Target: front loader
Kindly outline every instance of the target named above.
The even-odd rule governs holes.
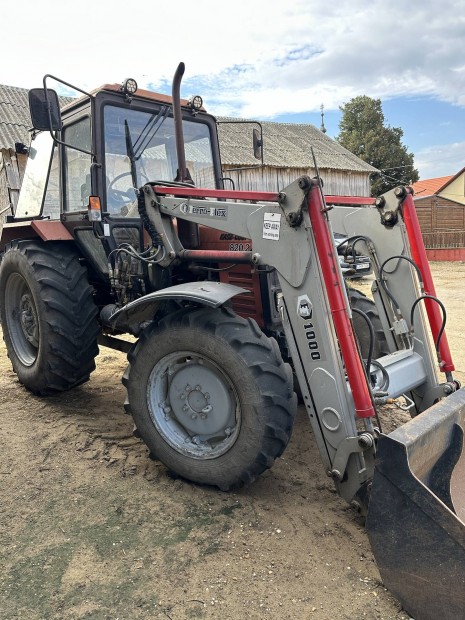
[[[435,293],[410,189],[401,187],[377,198],[324,196],[321,179],[302,176],[278,193],[224,189],[215,119],[206,113],[198,99],[180,100],[179,93],[183,67],[177,67],[172,98],[139,91],[131,80],[122,87],[106,86],[83,97],[60,113],[56,95],[46,87],[31,91],[31,115],[37,131],[18,208],[2,229],[0,317],[8,354],[20,381],[36,394],[49,394],[74,387],[90,378],[99,344],[127,351],[129,365],[122,379],[127,391],[125,409],[152,455],[181,477],[227,491],[248,485],[281,455],[290,439],[299,396],[308,415],[326,473],[331,477],[340,496],[366,517],[367,531],[383,581],[416,620],[465,618],[465,459],[463,455],[465,392],[456,380],[445,332],[445,309]],[[354,251],[359,246],[373,261],[372,301],[346,286],[334,242],[334,230],[346,235]],[[389,434],[383,433],[382,418],[388,405],[408,410],[413,419]]]

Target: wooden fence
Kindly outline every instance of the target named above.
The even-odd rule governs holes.
[[[448,231],[440,230],[442,231],[428,232],[422,232],[424,242],[426,249],[451,248],[461,248],[465,247],[465,230],[457,231],[459,230]]]

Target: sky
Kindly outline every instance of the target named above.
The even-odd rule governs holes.
[[[82,0],[78,3],[58,3],[54,0],[27,0],[6,3],[2,8],[2,62],[0,66],[0,84],[29,88],[41,86],[44,74],[51,74],[86,91],[105,83],[121,83],[126,77],[134,77],[140,87],[170,94],[172,78],[180,61],[186,64],[180,93],[184,97],[200,93],[207,110],[214,115],[290,123],[311,123],[320,128],[322,104],[327,135],[335,138],[339,131],[340,107],[360,94],[381,100],[386,125],[403,129],[403,143],[412,154],[421,179],[453,175],[465,167],[465,0],[319,0],[235,0],[231,3],[208,0],[161,2],[154,0],[123,2],[119,0]]]

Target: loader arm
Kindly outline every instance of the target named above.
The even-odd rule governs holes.
[[[430,327],[420,304],[424,300],[437,301],[432,294],[425,297],[422,270],[414,262],[403,214],[403,201],[410,195],[390,193],[377,205],[364,204],[327,208],[319,182],[303,177],[278,194],[231,192],[144,185],[146,212],[163,245],[163,267],[186,259],[228,261],[244,262],[275,267],[281,288],[276,300],[292,361],[325,470],[332,477],[340,496],[364,513],[369,509],[367,524],[375,557],[385,582],[417,620],[432,620],[439,608],[446,619],[465,617],[465,560],[463,552],[465,537],[463,492],[455,490],[463,486],[462,436],[464,428],[463,389],[452,379],[450,353],[446,364],[441,362],[446,348],[439,346],[444,324],[438,327],[436,314]],[[369,368],[361,358],[352,326],[352,317],[332,235],[331,222],[348,235],[359,235],[375,263],[373,293],[391,353],[373,361]],[[179,241],[172,218],[178,218],[251,239],[253,250],[249,252],[218,252],[184,249]],[[414,419],[390,435],[381,434],[377,412],[380,405],[402,401]],[[435,565],[434,549],[443,545],[453,551],[455,566]],[[408,558],[398,544],[405,532],[415,532],[414,542],[409,541]],[[456,590],[450,580],[459,588],[449,614],[446,604]],[[397,579],[395,560],[407,567]],[[436,351],[431,347],[430,330],[437,335]],[[438,371],[445,371],[447,382],[438,381]],[[423,543],[434,530],[434,545]],[[439,447],[433,429],[441,429]],[[428,607],[428,595],[440,602]],[[443,397],[457,392],[456,397],[443,401]],[[426,489],[426,500],[422,496],[418,489]],[[440,569],[442,579],[433,578]],[[382,449],[378,460],[378,443]],[[408,510],[400,509],[408,502]]]
[[[143,187],[148,216],[164,243],[164,267],[176,261],[209,259],[247,261],[254,265],[267,265],[276,268],[281,289],[277,304],[303,398],[326,471],[334,480],[339,493],[348,502],[354,502],[366,512],[367,496],[366,489],[372,479],[376,438],[373,430],[374,398],[357,346],[352,326],[350,309],[331,231],[331,224],[318,181],[302,177],[278,194],[252,193],[166,187],[149,184]],[[396,397],[414,388],[420,411],[424,395],[428,406],[442,394],[427,341],[426,328],[419,317],[415,333],[416,345],[400,352],[396,350],[383,363],[384,373],[392,374]],[[172,218],[183,219],[253,240],[253,251],[222,253],[183,249]],[[410,292],[402,295],[402,306],[406,308],[416,300],[417,285],[411,264],[398,260],[394,270],[399,287]],[[357,222],[369,222],[368,233],[376,239],[379,260],[385,260],[385,227],[381,226],[377,209],[366,205]],[[408,250],[404,225],[400,222],[389,231],[391,248],[398,255]],[[382,277],[393,285],[394,276],[385,272]],[[341,207],[347,215],[354,210]],[[401,343],[407,339],[402,333]]]

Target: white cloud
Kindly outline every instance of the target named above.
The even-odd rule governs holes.
[[[169,83],[179,61],[186,62],[186,81],[200,80],[212,90],[201,94],[220,110],[233,104],[237,115],[268,116],[281,113],[317,110],[322,101],[327,109],[334,109],[357,94],[386,98],[408,94],[432,95],[465,106],[465,68],[460,51],[465,39],[465,3],[461,0],[442,0],[440,12],[436,0],[425,0],[421,3],[407,3],[403,0],[341,0],[331,4],[322,0],[246,0],[237,0],[228,8],[210,0],[200,0],[196,3],[180,0],[159,6],[147,0],[139,0],[131,6],[121,0],[82,0],[72,13],[57,12],[55,0],[43,0],[39,4],[30,0],[25,3],[10,3],[3,9],[2,22],[10,25],[2,31],[2,48],[12,50],[0,69],[0,83],[30,87],[39,83],[44,73],[51,73],[87,89],[106,82],[119,82],[129,75],[134,76],[141,85]]]
[[[21,2],[8,2],[2,9],[2,45],[4,60],[0,67],[0,83],[26,87],[40,86],[44,73],[51,73],[84,89],[90,89],[104,83],[120,82],[130,75],[142,86],[168,91],[178,62],[185,61],[186,71],[182,86],[182,95],[201,94],[209,111],[216,114],[273,120],[277,115],[318,112],[322,103],[326,111],[335,110],[355,96],[362,94],[383,99],[418,96],[429,97],[465,107],[465,64],[462,50],[465,39],[465,0],[424,0],[420,3],[401,0],[340,0],[329,4],[326,0],[242,0],[220,6],[216,0],[157,2],[145,0],[129,3],[118,0],[81,0],[80,5],[58,4],[53,0],[25,0]],[[431,155],[425,150],[416,153],[415,163],[425,178]],[[454,145],[454,151],[462,162],[460,148]]]
[[[450,144],[439,145],[422,149],[417,152],[415,158],[415,165],[419,170],[421,174],[421,179],[425,179],[451,175],[455,174],[465,167],[465,142],[458,142]]]

